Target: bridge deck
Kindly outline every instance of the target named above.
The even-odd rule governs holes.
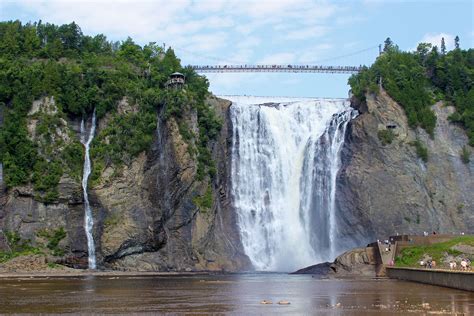
[[[191,68],[198,72],[205,73],[244,72],[282,72],[305,73],[342,73],[351,74],[360,72],[363,67],[361,66],[331,66],[309,65],[204,65],[206,66],[198,65],[190,65]]]

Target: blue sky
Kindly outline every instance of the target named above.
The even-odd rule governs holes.
[[[461,47],[470,48],[474,47],[473,1],[432,1],[427,0],[409,1],[382,0],[340,1],[285,0],[211,0],[99,1],[53,0],[49,1],[27,0],[0,0],[0,20],[20,20],[24,22],[41,20],[57,24],[69,23],[74,21],[80,25],[84,33],[89,35],[104,34],[111,40],[123,40],[130,36],[141,45],[151,41],[174,47],[183,64],[233,64],[237,63],[298,64],[370,65],[378,54],[376,46],[389,37],[401,48],[407,50],[416,48],[418,42],[430,42],[439,46],[441,37],[445,37],[448,50],[453,46],[453,39],[457,34],[461,40]],[[347,97],[347,75],[313,74],[258,74],[246,73],[242,74],[207,74],[211,84],[211,91],[218,95],[229,94],[273,96]]]

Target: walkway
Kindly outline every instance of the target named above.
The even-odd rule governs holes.
[[[282,72],[305,73],[327,73],[352,74],[360,72],[363,68],[362,66],[333,66],[311,65],[294,65],[288,64],[290,65],[191,65],[190,67],[196,71],[202,73],[221,73],[228,72],[232,73],[237,72]]]

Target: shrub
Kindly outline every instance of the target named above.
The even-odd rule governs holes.
[[[382,130],[379,130],[377,135],[378,135],[379,140],[383,143],[381,144],[384,145],[391,144],[395,137],[395,135],[391,129],[386,129]]]
[[[196,196],[193,201],[195,205],[199,207],[200,211],[205,212],[206,212],[206,210],[211,208],[213,203],[212,189],[209,185],[204,195],[200,196]]]
[[[422,159],[425,163],[428,161],[428,151],[427,149],[420,140],[418,140],[418,139],[414,141],[410,143],[410,144],[416,148],[416,153],[418,157],[418,158]]]
[[[45,229],[38,232],[37,231],[37,236],[40,237],[47,239],[47,243],[46,247],[51,250],[51,254],[54,256],[60,256],[64,255],[64,249],[60,248],[59,245],[60,241],[65,238],[67,235],[65,228],[61,227],[53,231]]]
[[[37,254],[43,254],[40,248],[34,247],[31,245],[31,241],[27,239],[22,239],[18,232],[10,231],[4,231],[5,238],[7,243],[8,249],[7,251],[0,251],[0,263],[1,263],[22,255]]]
[[[462,150],[460,154],[461,159],[464,164],[468,164],[470,161],[470,154],[471,154],[467,146],[463,146]]]

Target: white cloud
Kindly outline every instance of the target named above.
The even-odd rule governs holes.
[[[328,51],[333,47],[331,44],[327,43],[321,43],[308,48],[301,52],[301,53],[298,59],[298,62],[306,64],[313,64],[318,63],[318,60],[320,60],[325,57]]]
[[[79,24],[84,31],[91,34],[100,33],[106,34],[110,37],[123,39],[127,36],[131,36],[138,41],[146,42],[153,39],[150,34],[162,36],[166,34],[164,30],[173,31],[172,26],[177,23],[181,23],[182,19],[176,20],[176,17],[182,16],[186,7],[190,5],[190,0],[183,0],[163,1],[165,0],[133,2],[124,0],[118,1],[67,1],[55,0],[47,1],[19,0],[18,3],[21,4],[29,10],[35,12],[45,21],[58,24],[69,23],[73,21]]]
[[[290,64],[295,62],[296,58],[295,54],[290,52],[282,52],[284,53],[279,53],[268,55],[263,58],[259,61],[256,63],[261,64]]]
[[[329,28],[325,26],[318,25],[314,25],[309,27],[293,29],[293,30],[286,33],[284,37],[285,39],[290,40],[302,40],[315,38],[320,37],[328,33]]]
[[[428,33],[423,36],[423,38],[417,43],[430,43],[434,46],[437,46],[439,50],[441,43],[442,38],[444,38],[447,51],[448,50],[452,50],[454,47],[454,40],[455,36],[451,34],[443,33],[433,34],[435,33]],[[413,49],[411,50],[416,50],[416,47]]]

